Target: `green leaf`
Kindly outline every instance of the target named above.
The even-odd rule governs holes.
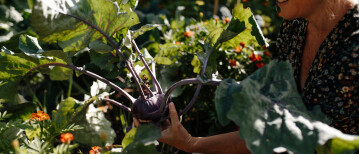
[[[138,4],[138,0],[118,0],[116,1],[120,4],[120,8],[132,8],[130,9],[135,10],[135,8],[136,8]]]
[[[227,118],[227,114],[233,102],[232,93],[232,92],[236,90],[233,88],[241,88],[232,86],[236,84],[236,81],[234,80],[228,79],[223,81],[222,81],[220,85],[216,90],[215,99],[215,107],[218,114],[218,119],[221,125],[224,126],[228,125],[229,124],[231,120]]]
[[[31,69],[36,67],[39,65],[47,63],[53,63],[55,62],[60,63],[64,63],[63,61],[56,58],[50,59],[38,59],[30,57],[22,53],[18,54],[16,54],[8,50],[4,47],[1,49],[0,56],[0,62],[1,60],[0,67],[0,98],[4,99],[6,101],[10,102],[14,102],[15,100],[15,96],[17,93],[17,87],[25,74],[29,72]],[[47,72],[50,69],[39,69],[39,71]]]
[[[157,139],[161,137],[161,132],[160,128],[151,124],[147,124],[149,125],[142,125],[137,128],[134,128],[127,134],[122,142],[122,146],[125,148],[124,151],[130,153],[134,152],[137,153],[147,150],[152,151],[149,153],[158,153],[155,148],[155,146],[150,143],[155,143]],[[148,153],[148,152],[149,151],[145,152]]]
[[[167,57],[161,57],[156,55],[154,59],[156,62],[156,63],[166,65],[171,65],[173,63],[171,59]]]
[[[359,139],[359,136],[349,135],[344,134],[339,131],[323,123],[325,118],[324,114],[318,114],[319,111],[308,111],[301,99],[301,97],[297,91],[296,83],[294,79],[291,64],[288,62],[282,62],[272,61],[239,83],[232,81],[224,81],[216,92],[216,107],[219,118],[226,117],[242,128],[238,136],[245,139],[248,147],[252,153],[266,153],[270,152],[277,147],[283,147],[295,153],[313,153],[317,145],[322,145],[330,139],[338,137],[349,141]]]
[[[333,153],[337,154],[341,153],[350,154],[354,154],[359,152],[359,139],[348,141],[350,140],[346,140],[339,138],[335,138],[328,140],[325,144],[316,148],[316,153],[320,154]]]
[[[135,140],[135,135],[137,131],[137,128],[133,128],[128,132],[126,133],[121,143],[122,147],[125,148]]]
[[[99,40],[93,40],[95,41],[91,41],[89,44],[89,48],[98,52],[105,53],[107,53],[113,51],[114,49],[113,47],[109,45],[104,43],[103,41]]]
[[[67,125],[68,121],[69,121],[72,114],[74,113],[75,109],[76,102],[75,101],[72,97],[70,97],[62,101],[59,105],[58,110],[54,110],[52,113],[52,121],[56,126],[57,127],[63,127]]]
[[[267,47],[269,46],[267,42],[265,41],[265,37],[264,37],[262,32],[253,15],[248,19],[250,24],[252,25],[252,29],[251,33],[254,37],[255,36],[256,39],[260,46],[261,45],[265,45]]]
[[[195,55],[192,60],[191,63],[192,66],[194,66],[193,71],[195,73],[199,74],[200,72],[200,65],[201,65],[200,61],[196,55]]]
[[[139,29],[134,31],[132,31],[132,39],[135,39],[139,36],[145,33],[146,32],[154,29],[161,26],[162,25],[156,24],[147,24],[143,26]]]
[[[31,57],[38,58],[43,58],[45,57],[41,55],[42,51],[43,53],[44,51],[40,46],[38,42],[37,38],[31,37],[33,36],[25,35],[21,35],[19,38],[19,49],[25,53],[27,55]]]
[[[53,80],[67,80],[72,77],[73,74],[73,70],[71,69],[58,66],[55,66],[51,71],[50,75],[50,79]]]
[[[65,52],[72,51],[78,51],[89,46],[90,42],[101,39],[104,42],[103,35],[110,37],[114,36],[117,31],[122,31],[140,22],[135,12],[127,10],[119,10],[118,4],[107,0],[80,0],[76,1],[66,0],[65,1],[59,0],[37,0],[34,5],[31,18],[32,25],[43,41],[51,43],[57,43],[62,47]],[[106,34],[102,34],[98,31],[100,30]],[[89,22],[85,24],[83,21]],[[127,11],[125,12],[119,12],[121,11]],[[105,45],[108,40],[106,40]]]

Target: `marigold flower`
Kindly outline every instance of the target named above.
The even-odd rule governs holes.
[[[261,61],[262,59],[263,58],[259,55],[255,55],[257,54],[252,53],[249,58],[251,58],[249,59],[253,61],[253,62],[257,61]]]
[[[101,150],[102,149],[98,146],[95,146],[91,148],[93,149],[89,151],[89,154],[100,154]]]
[[[237,63],[235,59],[229,59],[229,62],[230,66],[237,66]]]
[[[235,52],[240,53],[242,51],[242,47],[240,46],[236,46],[235,48]]]
[[[189,30],[189,31],[184,32],[184,36],[186,37],[190,37],[194,35],[194,32]]]
[[[219,18],[217,17],[213,18],[216,20],[214,21],[219,21]]]
[[[257,68],[260,68],[264,66],[265,64],[262,62],[258,63],[256,65]]]
[[[64,133],[60,135],[60,141],[63,143],[70,144],[70,143],[74,138],[73,134],[69,133]]]
[[[34,119],[38,121],[41,121],[50,119],[49,115],[48,114],[43,112],[44,111],[37,111],[37,113],[32,113],[30,117],[30,120],[34,120]]]
[[[225,23],[228,23],[232,20],[228,17],[227,17],[224,19]]]

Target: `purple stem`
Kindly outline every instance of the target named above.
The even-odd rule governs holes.
[[[214,85],[218,86],[220,83],[220,81],[215,81],[211,80],[204,82],[196,78],[191,78],[189,79],[185,79],[177,82],[170,87],[166,92],[163,100],[160,107],[159,111],[162,113],[164,110],[169,97],[171,92],[177,88],[178,87],[189,84],[199,84],[196,91],[194,96],[191,101],[193,106],[194,101],[199,93],[199,89],[202,87],[200,85]],[[192,101],[193,99],[193,103]]]
[[[119,48],[109,36],[103,31],[96,26],[91,23],[88,21],[74,15],[70,14],[66,14],[62,13],[63,14],[74,18],[81,21],[95,29],[103,35],[108,41],[116,50],[116,51],[122,58],[125,61],[127,69],[128,69],[133,76],[135,76],[135,71],[129,65],[129,63],[126,58],[122,53]],[[146,100],[146,98],[144,94],[144,92],[137,79],[138,78],[135,78],[135,82],[137,87],[139,88],[140,94],[143,99]]]
[[[99,80],[103,82],[108,85],[114,89],[118,91],[122,94],[133,103],[134,103],[136,99],[134,98],[121,88],[115,84],[108,80],[92,72],[86,70],[80,67],[78,67],[71,65],[59,63],[51,63],[47,64],[39,65],[38,66],[31,69],[25,74],[23,78],[29,74],[31,72],[41,67],[54,66],[59,66],[68,68],[82,73]]]
[[[102,98],[103,101],[107,101],[115,105],[120,107],[129,112],[131,112],[131,109],[128,107],[112,99],[104,98]]]
[[[155,75],[153,74],[156,72],[152,73],[152,72],[148,65],[143,57],[143,56],[138,47],[135,41],[133,40],[132,39],[132,43],[136,51],[145,67],[149,73],[152,79],[155,84],[152,86],[156,86],[158,90],[158,94],[162,94],[162,90],[160,86],[158,81],[157,80]]]
[[[146,89],[150,92],[151,96],[153,96],[153,93],[150,89],[146,84],[145,82],[144,84],[144,82],[137,73],[135,73],[135,77],[143,84]],[[130,60],[129,62],[130,66],[133,68],[134,68],[133,64]]]
[[[157,79],[156,78],[155,63],[155,61],[152,61],[151,67],[152,65],[152,70],[154,78],[153,80],[152,78],[152,88],[154,92],[155,92],[159,91],[157,90],[162,88],[157,88],[156,83],[157,82],[158,83]],[[162,90],[161,91],[162,93]]]

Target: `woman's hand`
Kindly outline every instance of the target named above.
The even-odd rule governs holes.
[[[189,152],[191,151],[191,145],[193,145],[194,139],[183,126],[179,120],[177,112],[175,108],[174,103],[170,103],[169,106],[169,113],[171,121],[172,122],[166,121],[169,123],[168,128],[162,131],[162,134],[160,139],[157,140],[159,141],[168,144],[184,151]]]
[[[194,139],[183,126],[179,120],[178,116],[174,103],[171,102],[169,105],[169,113],[171,121],[167,120],[165,122],[161,127],[162,131],[161,138],[157,140],[159,141],[177,148],[182,150],[188,152],[191,150],[191,146]],[[133,120],[135,127],[139,126],[140,124],[139,120],[135,118],[133,118]]]

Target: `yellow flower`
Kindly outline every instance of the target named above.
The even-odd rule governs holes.
[[[30,117],[30,120],[34,120],[34,119],[38,121],[41,121],[50,119],[49,115],[48,114],[43,112],[44,111],[37,111],[37,113],[32,113]]]

